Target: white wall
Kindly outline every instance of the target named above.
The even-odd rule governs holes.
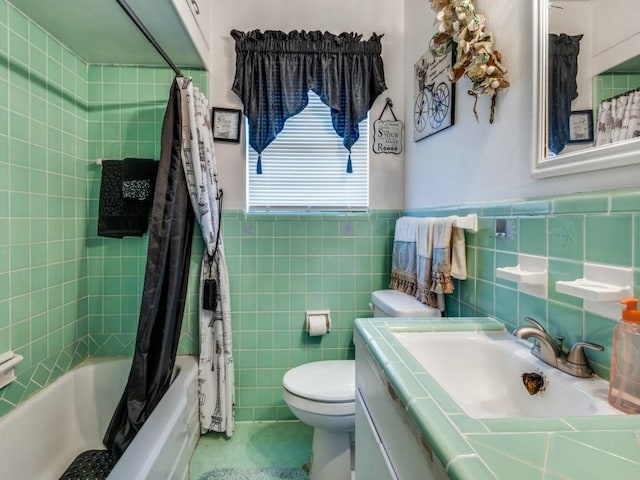
[[[413,142],[409,131],[405,152],[405,208],[421,208],[543,196],[640,185],[640,166],[626,167],[545,179],[533,179],[530,174],[532,158],[532,92],[532,1],[478,0],[478,9],[487,15],[489,29],[495,33],[496,48],[503,54],[503,61],[509,70],[508,78],[512,86],[498,95],[495,124],[488,124],[489,98],[482,98],[479,102],[480,123],[476,123],[471,111],[473,100],[466,92],[470,84],[463,79],[457,87],[456,121],[453,127],[418,142]],[[404,70],[406,95],[405,106],[408,115],[405,119],[408,128],[413,99],[413,64],[426,49],[432,33],[434,14],[426,0],[405,0],[405,30],[406,34]]]
[[[592,5],[593,15],[595,20],[594,29],[594,57],[592,61],[592,71],[594,75],[609,69],[634,57],[640,55],[640,11],[637,0],[616,0],[615,5],[606,0],[593,0]]]
[[[230,35],[231,30],[249,31],[255,29],[268,30],[320,30],[338,34],[342,32],[359,32],[366,40],[373,33],[382,34],[382,53],[388,90],[382,93],[370,111],[371,123],[378,118],[388,96],[394,103],[394,111],[398,118],[403,118],[404,80],[403,66],[404,50],[404,16],[403,1],[369,0],[365,3],[353,0],[270,0],[266,1],[244,0],[212,0],[213,10],[213,35],[212,52],[216,69],[211,73],[211,105],[220,107],[242,108],[241,102],[231,90],[235,68],[235,44]],[[404,155],[376,154],[370,153],[370,206],[374,209],[401,209],[403,205],[403,195]],[[242,131],[241,145],[216,143],[216,151],[221,187],[224,191],[224,209],[245,209],[245,166],[246,132]]]

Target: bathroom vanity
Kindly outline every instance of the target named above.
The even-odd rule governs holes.
[[[406,410],[398,394],[383,372],[360,336],[355,336],[356,350],[356,479],[361,480],[369,479],[376,480],[407,479],[417,478],[426,479],[448,479],[446,472]]]
[[[531,355],[528,343],[510,336],[501,323],[489,318],[440,318],[408,319],[369,318],[356,320],[354,330],[356,353],[356,476],[357,480],[418,479],[446,479],[469,480],[529,478],[564,478],[597,479],[610,477],[614,471],[616,480],[640,479],[640,448],[636,440],[640,430],[640,416],[624,415],[607,405],[606,382],[601,379],[578,379],[546,365]],[[472,413],[464,403],[465,397],[486,404],[497,386],[491,385],[483,393],[481,385],[472,378],[474,367],[495,372],[497,377],[521,377],[496,364],[508,357],[499,356],[490,361],[480,360],[474,362],[450,345],[440,353],[442,364],[456,366],[444,371],[464,377],[459,383],[471,383],[466,392],[455,401],[455,381],[444,387],[428,372],[419,359],[404,346],[397,332],[416,332],[439,335],[445,332],[469,332],[515,345],[514,369],[526,368],[545,375],[547,390],[531,398],[520,383],[525,397],[510,398],[523,393],[515,390],[499,394],[508,401],[493,406],[481,405],[480,413]],[[520,407],[528,402],[551,401],[550,410],[529,408],[505,410],[504,416],[500,409],[511,400]],[[573,391],[586,398],[584,408],[580,411],[576,403]],[[469,365],[469,375],[465,376],[464,365]],[[470,344],[463,344],[463,349],[471,350]],[[482,357],[493,356],[483,350]]]

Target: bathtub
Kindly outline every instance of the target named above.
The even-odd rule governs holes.
[[[92,358],[67,373],[0,419],[0,479],[57,480],[77,455],[87,450],[104,448],[102,438],[121,395],[129,373],[130,359]],[[172,385],[109,475],[108,480],[127,480],[188,479],[189,460],[199,437],[197,387],[197,362],[194,357],[178,356]]]

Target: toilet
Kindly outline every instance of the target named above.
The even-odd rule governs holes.
[[[298,366],[288,371],[283,377],[284,399],[291,410],[300,421],[314,428],[312,444],[312,457],[309,475],[309,480],[350,480],[352,465],[351,439],[355,426],[355,360],[334,360],[332,361],[317,361]]]
[[[370,306],[374,317],[410,317],[414,318],[433,317],[441,317],[441,312],[437,309],[424,304],[420,302],[413,296],[392,289],[373,291]]]
[[[283,376],[283,398],[295,416],[302,422],[314,428],[312,444],[312,457],[309,475],[309,480],[351,480],[354,462],[353,433],[355,426],[355,360],[328,360],[308,363],[292,368]],[[409,295],[393,290],[379,290],[372,293],[371,307],[375,317],[439,317],[440,313],[437,309],[428,307]]]

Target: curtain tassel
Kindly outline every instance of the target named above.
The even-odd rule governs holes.
[[[350,174],[353,173],[353,170],[351,156],[351,152],[349,152],[347,165],[346,172]]]
[[[261,155],[260,153],[258,156],[256,169],[256,173],[259,175],[263,174],[262,173]]]

